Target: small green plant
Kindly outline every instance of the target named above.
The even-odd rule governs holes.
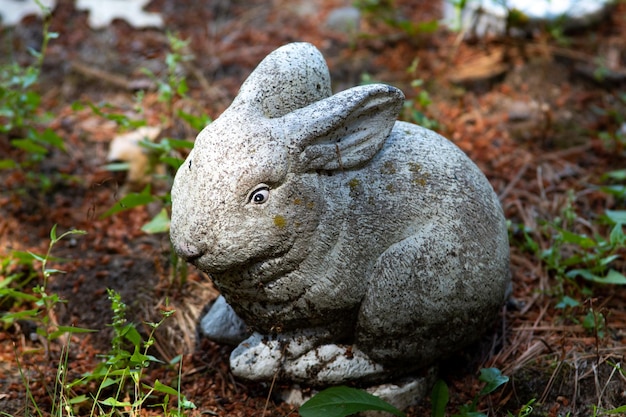
[[[412,80],[411,85],[415,92],[415,98],[410,100],[406,100],[404,104],[404,119],[429,129],[439,129],[439,124],[437,121],[430,118],[426,115],[428,108],[432,103],[432,100],[428,91],[424,89],[424,80],[417,78]],[[419,62],[417,57],[407,69],[407,73],[413,76],[416,75]]]
[[[463,11],[465,10],[467,1],[465,0],[449,0],[454,9],[454,17],[449,25],[450,29],[453,31],[459,31],[462,29],[463,21]]]
[[[161,311],[162,319],[155,323],[146,323],[152,330],[145,341],[133,323],[129,323],[126,318],[126,305],[122,300],[120,294],[108,288],[108,295],[113,313],[113,319],[111,325],[114,331],[114,336],[111,341],[111,349],[109,353],[103,356],[103,361],[92,371],[68,385],[69,389],[96,381],[98,385],[97,391],[89,399],[85,396],[76,397],[82,401],[92,400],[91,415],[109,415],[126,414],[130,409],[130,415],[139,415],[141,409],[147,406],[154,407],[161,407],[167,416],[183,416],[183,410],[195,409],[195,405],[180,393],[180,386],[174,388],[157,380],[151,385],[144,382],[144,373],[151,365],[164,363],[148,352],[155,342],[154,333],[174,311]],[[160,393],[164,396],[160,404],[149,403],[155,393]],[[178,399],[176,411],[172,411],[171,397]],[[170,364],[180,363],[181,358],[177,357]]]
[[[43,29],[43,39],[40,51],[29,49],[30,53],[34,59],[33,63],[23,68],[16,61],[0,67],[0,135],[8,135],[11,145],[24,151],[28,157],[24,162],[20,163],[11,158],[0,159],[0,169],[10,169],[28,166],[41,161],[49,152],[52,147],[65,151],[63,139],[52,130],[42,128],[40,124],[39,109],[41,97],[36,89],[49,41],[56,38],[59,34],[49,31],[49,11],[39,4],[45,15]]]
[[[624,106],[626,106],[626,93],[620,92],[613,97],[615,105],[607,109],[601,108],[596,106],[593,109],[597,115],[608,119],[614,127],[609,130],[598,133],[598,137],[602,142],[604,148],[619,155],[624,155],[626,152],[626,118],[624,115]],[[606,63],[601,60],[597,64],[597,69],[594,74],[595,78],[601,81],[605,78],[607,72]]]
[[[18,323],[29,322],[36,326],[36,334],[43,345],[46,356],[50,360],[50,346],[53,341],[61,340],[62,348],[53,387],[45,386],[51,398],[51,415],[64,415],[71,407],[71,401],[65,394],[64,388],[67,376],[67,367],[70,338],[65,336],[69,334],[92,332],[92,330],[58,324],[55,311],[57,304],[65,302],[55,293],[49,293],[48,289],[49,277],[65,272],[48,266],[49,262],[59,260],[52,257],[52,250],[57,243],[68,236],[86,234],[81,230],[70,230],[57,237],[57,227],[55,224],[50,231],[50,241],[48,249],[45,255],[40,255],[29,252],[15,252],[10,256],[2,260],[2,270],[0,276],[4,277],[0,282],[0,303],[8,312],[3,313],[0,318],[5,329]],[[16,359],[18,368],[30,402],[39,415],[43,415],[31,392],[29,378],[23,371],[19,356],[16,349]],[[15,264],[28,267],[26,272],[9,272]],[[30,303],[33,307],[14,312],[19,307],[26,303]],[[38,279],[42,279],[31,288],[31,282]],[[35,268],[37,261],[41,265],[39,269]]]
[[[164,79],[160,78],[148,69],[144,68],[143,72],[151,78],[157,85],[159,101],[167,105],[167,118],[165,121],[165,126],[171,126],[175,118],[174,109],[174,100],[186,97],[188,90],[187,80],[181,72],[179,67],[184,63],[193,59],[193,55],[188,53],[188,48],[189,40],[184,40],[179,38],[171,33],[167,33],[167,37],[171,50],[166,56],[165,61],[167,69]]]
[[[301,406],[298,413],[303,417],[345,417],[357,413],[365,411],[384,411],[399,417],[403,417],[404,413],[377,397],[363,390],[342,386],[338,386],[325,389],[315,395]]]
[[[155,168],[151,170],[158,179],[165,180],[168,184],[164,193],[159,194],[154,192],[150,184],[140,192],[129,193],[101,216],[106,217],[126,210],[160,201],[164,208],[147,224],[141,229],[148,233],[160,233],[169,231],[169,216],[167,208],[171,202],[169,191],[173,178],[172,173],[176,171],[183,162],[182,155],[193,148],[193,142],[185,139],[164,138],[158,141],[142,140],[140,144],[149,156],[151,168],[163,163],[168,168],[164,174],[158,174]],[[143,70],[155,81],[158,91],[158,100],[167,106],[166,116],[162,123],[166,128],[173,125],[176,117],[186,123],[196,133],[212,121],[206,114],[198,116],[181,110],[175,111],[175,102],[187,98],[188,85],[185,78],[179,70],[181,64],[190,60],[192,56],[187,53],[188,40],[182,40],[169,33],[167,35],[171,50],[166,56],[166,73],[162,79],[148,69]],[[90,105],[94,112],[115,121],[124,128],[144,126],[146,121],[140,120],[131,120],[125,115],[113,112],[105,111],[95,105]],[[112,170],[125,169],[126,165],[115,164],[108,167]]]
[[[606,193],[613,196],[622,202],[626,201],[626,169],[622,169],[608,172],[603,175],[602,180],[608,184],[599,188]]]
[[[154,141],[144,139],[139,143],[149,158],[149,172],[155,181],[165,185],[158,188],[149,183],[140,192],[129,192],[119,200],[109,209],[100,216],[104,218],[124,211],[154,203],[160,204],[162,208],[142,229],[145,233],[168,233],[170,224],[169,209],[171,202],[170,191],[175,172],[184,161],[184,155],[193,148],[193,140],[165,137]],[[187,94],[188,90],[187,81],[179,67],[193,58],[187,51],[189,41],[180,39],[174,35],[167,34],[171,51],[165,56],[166,70],[164,74],[158,75],[146,69],[143,71],[150,76],[157,85],[158,100],[166,106],[165,116],[161,119],[161,124],[166,130],[181,121],[194,132],[198,132],[211,122],[211,118],[204,114],[196,115],[177,108],[176,103],[182,100],[188,100]],[[116,111],[110,106],[99,106],[88,103],[94,113],[115,122],[124,129],[132,129],[147,125],[146,121],[140,118],[131,118],[127,115]],[[186,263],[180,262],[172,250],[172,283],[179,277],[178,283],[182,284],[186,281],[187,269]],[[129,163],[114,163],[107,166],[110,171],[128,170]],[[138,94],[137,113],[141,115],[141,101],[144,94]],[[157,170],[157,166],[164,166],[165,170]],[[81,108],[82,104],[75,104],[74,108]]]
[[[491,394],[509,381],[508,377],[502,374],[500,370],[496,368],[485,368],[480,371],[479,380],[486,384],[474,398],[472,403],[461,406],[458,414],[456,414],[452,417],[488,417],[485,413],[478,411],[478,402],[481,397]],[[432,413],[432,417],[444,417],[449,398],[449,391],[447,386],[444,381],[438,380],[435,384],[431,392]]]
[[[531,416],[534,410],[533,404],[537,401],[534,398],[532,399],[522,406],[516,414],[510,413],[512,412],[507,412],[507,417],[527,417]]]
[[[576,307],[580,303],[565,292],[565,283],[571,284],[587,295],[591,295],[587,289],[579,287],[576,280],[580,279],[590,284],[603,284],[626,285],[626,275],[612,266],[621,258],[626,248],[626,236],[623,231],[626,223],[626,210],[605,210],[604,215],[600,216],[595,221],[583,223],[591,223],[593,230],[607,230],[607,234],[595,233],[591,236],[578,230],[578,215],[574,207],[575,198],[573,193],[570,193],[567,202],[560,215],[550,221],[542,221],[540,231],[541,238],[547,242],[545,248],[541,248],[538,242],[532,236],[533,231],[525,229],[521,230],[524,236],[523,246],[528,250],[536,253],[543,262],[547,270],[554,275],[557,283],[556,292],[559,297],[557,308]],[[619,186],[613,186],[610,191],[620,193]]]
[[[87,233],[81,230],[71,230],[57,236],[57,228],[55,224],[50,231],[50,242],[46,255],[40,255],[29,252],[15,254],[34,271],[34,262],[39,262],[41,265],[39,273],[31,272],[24,275],[18,274],[10,274],[7,278],[0,282],[0,302],[13,305],[25,302],[33,303],[33,308],[19,311],[3,313],[0,319],[5,327],[10,326],[21,320],[29,320],[37,325],[37,333],[42,339],[46,353],[49,354],[49,343],[68,333],[76,333],[89,332],[90,330],[67,326],[58,325],[54,307],[63,302],[56,293],[49,293],[47,288],[49,279],[52,275],[64,273],[64,271],[48,267],[48,263],[53,259],[51,254],[54,247],[60,240],[72,235],[81,235]],[[27,291],[26,285],[38,275],[43,281],[32,288],[32,292]]]
[[[585,330],[601,339],[605,336],[606,326],[606,318],[602,313],[590,308],[583,320],[582,325]]]
[[[431,33],[436,31],[438,27],[438,21],[434,20],[423,22],[414,22],[405,18],[399,13],[396,5],[393,0],[355,0],[352,5],[361,11],[365,15],[376,21],[382,22],[386,25],[394,29],[400,30],[410,37],[425,33]]]

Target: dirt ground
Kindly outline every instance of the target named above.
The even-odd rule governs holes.
[[[174,102],[175,110],[217,117],[231,102],[243,80],[266,54],[289,41],[308,41],[318,46],[328,61],[336,91],[361,83],[366,78],[399,86],[415,104],[404,119],[437,121],[435,129],[458,145],[478,164],[491,182],[511,223],[511,268],[515,290],[500,319],[478,344],[441,363],[440,377],[450,386],[449,416],[471,401],[483,385],[477,378],[480,368],[497,367],[511,379],[502,389],[481,399],[479,409],[496,416],[514,413],[533,399],[536,416],[592,416],[592,405],[607,410],[626,404],[626,379],[612,364],[622,363],[626,346],[626,292],[623,287],[594,285],[574,280],[559,282],[534,253],[525,249],[523,230],[529,230],[542,250],[548,248],[549,240],[537,232],[544,221],[560,217],[571,202],[581,231],[607,233],[589,224],[607,209],[624,209],[624,201],[601,192],[604,173],[626,167],[624,143],[605,143],[603,132],[618,132],[626,114],[626,5],[620,2],[598,25],[558,36],[544,28],[522,37],[500,36],[476,39],[442,29],[408,34],[369,15],[362,20],[359,34],[347,34],[324,25],[329,12],[350,3],[338,0],[296,1],[225,1],[153,0],[147,9],[163,14],[167,31],[189,41],[190,60],[178,68],[189,84],[188,97]],[[95,329],[99,332],[72,336],[67,370],[73,378],[91,370],[110,346],[112,315],[106,289],[116,289],[129,307],[128,318],[137,324],[158,320],[161,308],[177,310],[157,333],[154,354],[166,361],[183,354],[181,391],[198,407],[190,415],[275,416],[297,415],[297,408],[281,402],[275,394],[287,386],[243,383],[228,373],[229,348],[197,337],[195,325],[204,308],[218,294],[206,277],[191,268],[185,283],[172,278],[168,234],[145,234],[140,228],[156,214],[154,206],[143,206],[104,218],[100,216],[128,192],[122,176],[104,169],[110,140],[122,131],[116,123],[94,113],[89,107],[72,108],[72,102],[104,104],[132,117],[140,113],[150,125],[162,127],[162,137],[193,139],[196,133],[182,122],[163,123],[168,110],[142,68],[164,75],[168,42],[165,29],[136,29],[119,19],[99,32],[89,28],[86,15],[64,0],[54,9],[50,29],[60,35],[50,43],[38,89],[49,127],[64,139],[66,152],[55,150],[37,166],[37,173],[49,180],[45,188],[30,179],[27,170],[0,170],[0,255],[5,258],[12,251],[46,252],[51,228],[56,223],[60,232],[78,228],[88,233],[60,241],[52,255],[66,260],[54,265],[66,273],[52,276],[48,288],[66,300],[55,313],[60,324]],[[0,411],[16,416],[33,415],[20,370],[27,374],[31,394],[44,411],[50,404],[48,390],[57,370],[61,346],[54,343],[47,358],[27,322],[0,330]],[[31,62],[26,49],[41,46],[41,20],[31,16],[15,28],[0,31],[0,64],[12,58],[25,65]],[[412,22],[430,22],[441,17],[436,2],[397,0],[395,11]],[[590,308],[607,318],[603,333],[591,331],[581,323]],[[0,156],[22,161],[29,156],[10,145],[11,135],[0,135]],[[178,370],[166,366],[150,368],[148,379],[175,383]],[[567,311],[557,308],[557,288],[580,301],[581,305]],[[410,416],[430,415],[430,401],[427,397],[406,412]],[[626,264],[620,257],[612,267],[625,274]],[[418,104],[427,92],[432,104]]]

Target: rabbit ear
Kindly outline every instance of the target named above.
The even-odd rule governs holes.
[[[294,163],[296,171],[327,170],[348,169],[366,163],[380,150],[391,131],[403,104],[404,94],[398,89],[384,84],[373,84],[349,89],[286,115],[279,120],[285,132],[287,142],[294,157]]]
[[[245,81],[231,107],[238,109],[242,108],[267,118],[276,118],[328,97],[332,94],[329,71],[323,56],[316,47],[311,44],[301,42],[287,44],[270,53],[257,67]]]

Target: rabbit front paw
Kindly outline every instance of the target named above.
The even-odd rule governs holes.
[[[350,380],[374,380],[385,374],[383,366],[369,358],[364,352],[353,346],[326,344],[315,346],[315,338],[298,337],[290,339],[264,336],[259,333],[255,333],[237,347],[231,354],[230,363],[233,374],[244,379],[256,381],[273,379],[277,375],[281,378],[321,385],[328,385],[335,384]]]
[[[292,361],[284,365],[285,372],[291,380],[304,381],[320,385],[335,385],[346,381],[367,380],[373,380],[384,374],[385,370],[382,365],[373,361],[364,352],[353,346],[347,345],[326,344],[317,347]]]

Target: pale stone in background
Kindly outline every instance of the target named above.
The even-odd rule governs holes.
[[[89,15],[88,20],[90,26],[95,29],[101,29],[109,25],[116,18],[124,20],[134,27],[140,28],[145,27],[155,27],[159,28],[163,26],[163,21],[161,16],[157,13],[152,13],[142,10],[151,0],[76,0],[75,7],[79,10],[83,10],[87,11]],[[2,19],[2,25],[7,26],[13,26],[19,23],[25,16],[32,15],[41,15],[41,9],[34,0],[0,0],[0,15]],[[56,0],[41,0],[42,5],[53,10],[56,5]]]
[[[163,22],[162,17],[157,13],[148,13],[142,9],[152,0],[76,0],[76,8],[79,10],[85,10],[89,12],[88,22],[91,27],[95,29],[100,29],[106,27],[116,18],[124,20],[134,27],[163,27]]]
[[[35,0],[0,0],[0,21],[3,26],[13,26],[21,22],[24,17],[31,15],[41,16],[42,12],[41,7],[37,4]],[[45,8],[52,9],[56,6],[56,0],[40,0],[41,3]]]
[[[463,11],[461,21],[461,28],[455,28],[470,31],[480,36],[488,34],[501,34],[505,32],[508,11],[514,9],[524,14],[528,19],[528,29],[535,27],[539,24],[549,22],[557,22],[565,29],[584,26],[598,21],[614,1],[610,0],[535,0],[531,1],[525,0],[468,0]],[[443,0],[443,23],[450,25],[454,25],[457,19],[453,5],[449,0]]]

